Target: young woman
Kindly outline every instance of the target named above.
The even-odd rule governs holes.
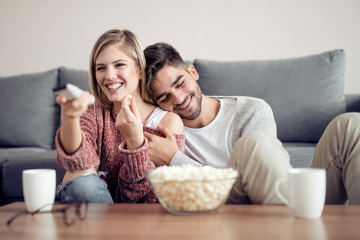
[[[141,92],[145,90],[145,59],[141,48],[134,34],[127,30],[115,30],[108,30],[98,39],[93,48],[90,58],[90,75],[89,80],[92,92],[96,100],[94,105],[88,105],[92,96],[88,92],[84,92],[79,98],[69,101],[63,96],[58,96],[56,100],[61,107],[61,127],[56,134],[57,158],[58,164],[67,170],[60,188],[62,202],[85,200],[91,202],[105,203],[120,202],[156,202],[156,198],[146,177],[146,171],[156,167],[149,157],[149,142],[144,136],[144,131],[162,135],[157,129],[158,125],[173,132],[180,150],[184,151],[185,142],[182,121],[176,114],[164,111],[144,101],[141,97]]]

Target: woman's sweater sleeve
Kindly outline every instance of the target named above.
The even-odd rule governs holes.
[[[174,136],[176,140],[177,145],[180,152],[185,153],[185,134],[183,133],[181,134],[174,134]]]
[[[96,141],[98,135],[99,129],[97,128],[98,124],[97,124],[93,109],[89,107],[89,108],[83,115],[80,119],[81,128],[82,132],[81,134],[82,140],[80,147],[72,154],[68,154],[65,152],[60,140],[60,134],[61,128],[57,131],[55,141],[57,149],[57,161],[59,165],[63,167],[68,171],[75,172],[93,167],[98,168],[100,161],[97,151],[98,147]]]
[[[120,154],[122,159],[124,159],[124,163],[120,169],[119,178],[119,187],[117,191],[120,191],[121,202],[132,202],[153,203],[157,202],[156,196],[152,190],[152,188],[146,176],[147,171],[156,167],[154,163],[150,160],[149,153],[149,146],[147,138],[145,138],[143,146],[138,149],[134,150],[126,150],[126,142],[121,143],[119,147]],[[178,147],[181,152],[185,151],[185,134],[174,134]],[[146,127],[144,127],[144,131],[147,131],[160,136],[162,135],[160,131]]]
[[[126,150],[126,142],[122,142],[119,147],[119,151],[122,159],[124,160],[124,164],[120,168],[117,191],[121,193],[116,195],[121,197],[120,202],[131,203],[156,203],[157,201],[156,196],[153,192],[150,184],[146,177],[146,171],[155,168],[155,164],[150,160],[148,151],[149,149],[148,141],[145,137],[144,145],[138,149],[134,150]]]

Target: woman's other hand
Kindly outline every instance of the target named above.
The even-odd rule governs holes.
[[[122,102],[121,108],[117,116],[115,125],[119,130],[125,136],[127,144],[127,149],[131,150],[140,148],[144,144],[143,126],[141,116],[138,109],[136,104],[135,97],[129,98],[131,97],[126,97]]]

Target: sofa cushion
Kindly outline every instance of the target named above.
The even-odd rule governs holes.
[[[60,67],[59,70],[58,86],[63,86],[67,83],[70,83],[77,86],[82,89],[90,92],[90,88],[88,78],[89,80],[89,74],[87,70],[81,70],[64,67]]]
[[[55,98],[52,89],[57,85],[57,70],[51,70],[46,72],[20,75],[9,77],[0,77],[0,147],[41,147],[47,149],[51,149],[54,141],[56,112],[55,105]]]
[[[316,147],[316,143],[284,143],[283,145],[284,147],[288,152],[290,156],[290,162],[292,166],[292,167],[297,168],[301,167],[303,168],[307,168],[313,158],[315,151]]]
[[[3,163],[2,172],[2,186],[4,195],[8,199],[23,199],[22,184],[22,171],[26,169],[39,169],[46,168],[55,169],[56,173],[57,185],[61,184],[62,179],[65,173],[65,169],[59,166],[56,161],[56,150],[44,151],[40,151],[38,152],[27,149],[18,149],[18,151],[14,151],[12,155]]]
[[[18,148],[0,148],[0,168],[5,161],[11,159],[15,156],[26,156],[29,154],[44,152],[48,151],[42,148],[33,148],[23,147],[25,148],[20,147]],[[1,171],[0,173],[1,175]]]
[[[88,80],[88,71],[84,70],[79,70],[66,67],[61,67],[59,68],[58,81],[58,87],[63,86],[64,86],[68,83],[70,83],[77,86],[82,89],[90,92],[90,88]],[[60,126],[60,119],[59,117],[55,123],[55,127],[57,130]],[[60,117],[60,107],[58,104],[56,107],[56,115],[57,113]],[[55,148],[55,144],[53,147]]]
[[[360,94],[358,93],[356,94],[346,94],[345,96],[345,100],[346,104],[347,112],[360,112]]]
[[[278,129],[278,136],[280,140],[292,142],[317,142],[322,134],[328,123],[337,115],[345,112],[346,108],[343,89],[344,85],[345,55],[343,50],[334,50],[315,55],[288,59],[270,60],[238,61],[228,62],[201,60],[195,60],[194,65],[200,76],[198,83],[202,89],[204,94],[211,95],[243,95],[261,98],[268,102],[273,110]]]

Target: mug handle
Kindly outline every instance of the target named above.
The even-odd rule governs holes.
[[[291,208],[292,208],[292,204],[290,202],[280,191],[280,185],[286,182],[287,180],[287,178],[282,178],[284,179],[279,179],[275,184],[275,190],[276,194],[280,199],[282,201]]]

